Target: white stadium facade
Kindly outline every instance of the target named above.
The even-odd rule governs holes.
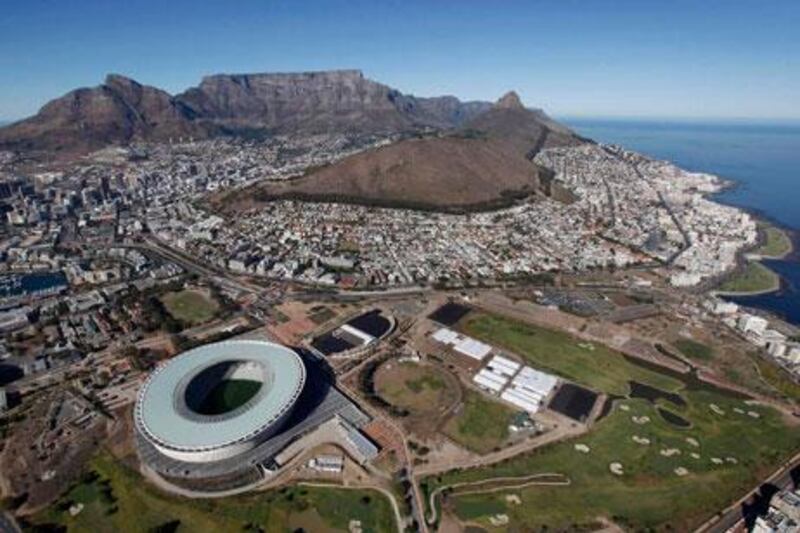
[[[256,340],[234,340],[202,346],[183,353],[155,369],[139,391],[134,413],[137,448],[143,465],[170,483],[181,488],[207,492],[224,491],[257,484],[276,469],[275,458],[286,448],[320,427],[342,426],[341,434],[347,436],[369,422],[369,417],[334,387],[323,363],[313,357],[302,357],[293,349],[271,342]]]

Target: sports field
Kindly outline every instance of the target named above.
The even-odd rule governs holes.
[[[459,323],[458,329],[473,337],[506,349],[522,357],[532,366],[558,375],[598,391],[625,396],[629,391],[628,381],[642,382],[666,391],[675,391],[683,387],[681,382],[665,375],[647,369],[629,361],[620,353],[598,343],[591,343],[578,339],[567,333],[535,326],[509,318],[477,311],[473,311]]]
[[[462,406],[445,425],[443,430],[445,434],[456,442],[473,451],[480,453],[490,452],[501,446],[509,438],[508,426],[512,419],[514,411],[502,403],[489,399],[482,394],[466,389]]]
[[[773,469],[796,448],[800,433],[797,427],[789,428],[776,412],[764,407],[747,405],[742,401],[703,391],[685,391],[688,406],[681,409],[669,406],[692,425],[684,430],[664,420],[653,405],[645,400],[621,400],[610,415],[601,421],[590,434],[576,440],[559,443],[492,466],[447,474],[425,480],[425,488],[429,491],[438,486],[505,476],[529,476],[536,473],[562,473],[571,479],[571,485],[562,487],[532,487],[487,494],[451,495],[445,504],[460,520],[489,525],[489,518],[497,514],[508,514],[511,528],[568,530],[595,522],[598,517],[605,517],[630,530],[662,529],[667,525],[674,531],[689,530],[757,484],[758,480]],[[619,463],[623,474],[617,475],[610,471],[610,463]],[[505,497],[509,494],[518,495],[521,503],[511,502]],[[576,450],[575,444],[587,445],[588,453]]]
[[[378,394],[387,402],[394,406],[408,411],[410,416],[419,416],[436,417],[442,410],[451,406],[458,397],[458,384],[455,378],[446,374],[445,370],[429,364],[422,364],[410,362],[399,363],[392,361],[383,365],[377,372],[375,376],[375,387]]]
[[[243,405],[254,396],[260,389],[263,383],[253,380],[233,379],[220,381],[211,391],[205,399],[200,407],[199,413],[207,415],[216,415],[229,412]]]
[[[61,500],[46,510],[32,517],[34,524],[49,524],[66,527],[69,531],[103,533],[154,531],[293,531],[298,530],[327,532],[347,531],[351,520],[360,520],[364,531],[389,532],[397,531],[390,503],[382,494],[374,491],[298,486],[263,493],[220,499],[199,499],[189,500],[170,496],[149,487],[139,475],[121,464],[109,455],[100,455],[90,464],[95,475],[74,486]],[[70,517],[69,506],[78,503],[83,504],[83,510],[76,516]]]
[[[161,297],[161,300],[168,312],[176,319],[192,325],[204,323],[214,318],[219,308],[219,304],[214,300],[202,292],[195,290],[183,290],[181,291],[168,293]]]
[[[779,286],[779,276],[757,261],[749,261],[743,270],[734,274],[732,278],[724,282],[718,289],[720,292],[735,293],[750,293],[767,292],[771,290],[776,290]]]

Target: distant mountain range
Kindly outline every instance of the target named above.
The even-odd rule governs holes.
[[[456,127],[491,107],[488,102],[463,102],[452,96],[425,98],[411,96],[366,78],[357,69],[317,72],[230,75],[224,74],[205,77],[199,85],[175,96],[120,75],[109,75],[101,86],[75,90],[46,104],[36,115],[0,129],[0,149],[43,150],[58,152],[84,152],[112,144],[125,144],[137,141],[163,141],[180,137],[207,138],[222,135],[258,136],[279,133],[311,133],[326,132],[383,133]]]
[[[204,78],[199,86],[173,96],[157,88],[145,86],[123,76],[109,75],[99,87],[78,89],[46,104],[35,116],[0,128],[0,150],[39,151],[66,157],[115,144],[122,145],[140,141],[163,141],[189,137],[200,139],[222,136],[260,137],[286,133],[404,134],[403,140],[381,148],[365,151],[287,182],[259,184],[254,188],[225,194],[211,199],[211,205],[224,212],[278,199],[348,202],[385,206],[462,211],[502,206],[533,194],[544,194],[569,200],[569,194],[553,185],[552,172],[535,164],[532,159],[541,148],[578,145],[586,141],[539,110],[524,107],[516,93],[510,92],[494,104],[479,101],[463,102],[452,96],[424,98],[409,95],[366,78],[357,69],[316,72],[231,75],[215,75]]]

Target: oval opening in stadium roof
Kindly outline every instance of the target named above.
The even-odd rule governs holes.
[[[214,416],[229,413],[243,406],[256,396],[267,381],[267,373],[264,367],[255,361],[228,360],[219,362],[203,369],[194,376],[187,384],[183,395],[187,407],[193,412],[199,415]]]

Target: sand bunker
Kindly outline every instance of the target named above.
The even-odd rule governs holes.
[[[589,453],[590,451],[590,447],[584,444],[579,443],[574,445],[574,449],[579,452],[582,453]]]
[[[670,457],[681,454],[680,450],[676,448],[667,448],[669,449],[664,449],[660,450],[660,455],[667,457]]]

